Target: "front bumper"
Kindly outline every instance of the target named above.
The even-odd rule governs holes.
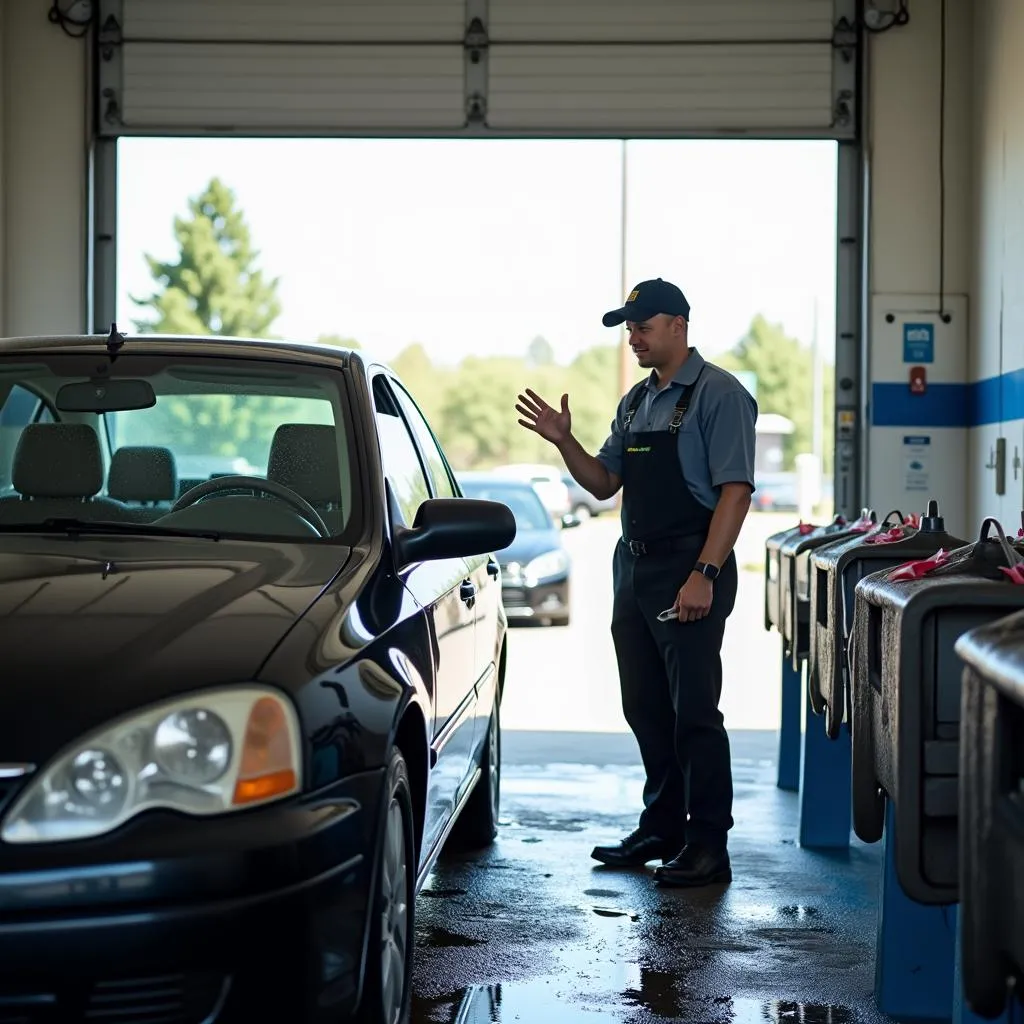
[[[206,820],[165,813],[140,816],[109,837],[83,842],[20,847],[0,844],[0,1019],[35,1024],[45,1022],[167,1020],[179,1024],[224,1024],[244,1020],[339,1020],[353,1008],[359,996],[372,868],[376,857],[380,799],[384,769],[354,776],[306,798]]]
[[[531,587],[519,582],[503,583],[502,598],[507,617],[510,621],[541,619],[550,617],[555,619],[567,617],[570,611],[570,587],[568,576],[559,579],[542,581]]]

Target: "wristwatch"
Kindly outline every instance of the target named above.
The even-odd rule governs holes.
[[[698,561],[694,567],[694,571],[699,573],[709,580],[713,581],[719,576],[720,568],[709,563]]]

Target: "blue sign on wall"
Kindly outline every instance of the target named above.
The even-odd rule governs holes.
[[[930,323],[903,323],[903,359],[904,363],[925,364],[934,362],[934,325]]]

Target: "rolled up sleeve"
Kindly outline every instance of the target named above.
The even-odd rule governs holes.
[[[624,417],[625,399],[622,399],[618,407],[615,418],[611,424],[610,433],[596,456],[597,460],[611,473],[621,478],[624,452]]]
[[[754,491],[755,430],[758,408],[755,400],[745,389],[739,388],[723,395],[708,411],[704,426],[704,432],[711,483],[716,489],[727,483],[747,483]]]

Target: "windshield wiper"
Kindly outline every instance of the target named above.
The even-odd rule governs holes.
[[[41,521],[33,523],[17,523],[0,525],[0,533],[11,532],[61,532],[73,536],[86,534],[194,537],[217,541],[221,538],[218,532],[206,530],[190,530],[143,523],[103,521],[93,521],[67,517],[49,517]]]

